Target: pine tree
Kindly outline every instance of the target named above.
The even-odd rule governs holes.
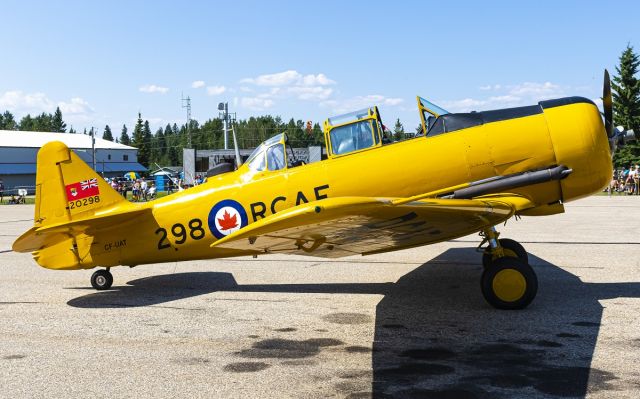
[[[30,114],[26,114],[20,121],[19,126],[19,130],[24,131],[34,131],[34,121]]]
[[[164,141],[164,136],[162,127],[158,128],[158,129],[153,137],[151,137],[150,156],[150,163],[162,163],[162,155],[160,145],[160,141],[161,137]]]
[[[104,129],[104,132],[102,137],[104,140],[113,141],[114,141],[114,139],[110,128],[109,125],[106,125]]]
[[[62,132],[62,133],[66,132],[66,124],[63,120],[62,118],[62,114],[59,107],[57,107],[53,116],[51,126],[51,131],[54,132]]]
[[[404,127],[400,121],[398,117],[394,126],[394,138],[397,142],[404,139]]]
[[[627,129],[633,129],[637,140],[618,149],[614,157],[614,164],[618,167],[627,166],[631,163],[636,163],[640,161],[640,82],[636,77],[640,63],[638,55],[633,52],[633,48],[628,44],[626,48],[622,53],[619,59],[620,64],[616,68],[617,76],[613,77],[612,85],[613,93],[614,126],[620,125]]]
[[[119,142],[124,145],[130,145],[131,141],[128,134],[127,133],[128,129],[127,129],[126,125],[123,124],[123,125],[120,138],[119,137]]]
[[[157,147],[158,153],[160,157],[164,156],[166,153],[166,142],[164,132],[162,128],[160,127],[157,132],[156,135],[157,143]]]
[[[142,140],[139,146],[138,155],[138,161],[147,168],[151,165],[152,158],[151,154],[152,140],[152,135],[149,124],[148,120],[145,120],[142,131]]]
[[[69,130],[69,133],[74,134],[77,132],[73,129],[73,126],[71,126]]]
[[[137,158],[139,163],[140,163],[146,167],[148,165],[149,159],[148,146],[144,144],[145,139],[144,138],[144,125],[143,121],[141,117],[141,113],[138,113],[138,117],[137,122],[132,135],[131,142],[131,146],[138,148]]]
[[[18,129],[18,125],[15,120],[14,116],[11,112],[7,111],[6,111],[2,114],[0,114],[0,129],[5,130],[16,130]]]
[[[32,130],[42,132],[54,132],[53,127],[53,116],[44,112],[34,118],[33,119],[33,125]]]

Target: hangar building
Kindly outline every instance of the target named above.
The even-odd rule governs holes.
[[[84,161],[91,167],[93,160],[91,136],[82,134],[36,132],[22,131],[10,131],[0,130],[0,179],[4,181],[5,191],[18,187],[26,187],[31,192],[35,185],[36,163],[36,156],[39,149],[49,141],[61,141],[74,151]],[[95,138],[95,149],[96,171],[105,177],[121,176],[127,172],[143,172],[148,170],[137,162],[137,148],[132,147],[102,139]]]

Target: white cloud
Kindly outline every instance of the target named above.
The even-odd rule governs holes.
[[[93,113],[94,111],[87,101],[79,97],[73,97],[70,102],[59,102],[58,105],[60,109],[64,116],[69,115],[87,115]]]
[[[538,83],[534,82],[524,82],[524,83],[513,85],[502,85],[498,84],[479,87],[479,90],[492,92],[490,96],[483,98],[467,98],[456,100],[449,100],[441,101],[440,104],[446,109],[452,112],[467,112],[478,110],[494,109],[536,104],[537,102],[548,99],[562,97],[566,95],[566,89],[556,84],[549,82]]]
[[[146,85],[139,87],[139,91],[147,93],[159,93],[164,94],[168,92],[170,88],[154,85],[156,84],[152,84],[150,85]]]
[[[244,97],[240,99],[240,105],[245,108],[253,110],[260,111],[267,109],[271,107],[275,104],[273,100],[267,98],[249,97]]]
[[[297,71],[293,70],[289,70],[287,71],[273,74],[269,74],[261,75],[255,78],[246,78],[241,80],[241,83],[246,83],[255,84],[259,86],[282,86],[292,84],[301,78],[301,75]]]
[[[211,96],[214,96],[219,95],[223,93],[227,90],[225,86],[208,86],[207,89],[207,94]]]
[[[31,93],[25,93],[19,90],[5,92],[0,95],[0,109],[6,109],[13,113],[18,120],[23,116],[27,114],[36,115],[42,113],[53,113],[57,107],[59,107],[67,124],[77,125],[89,122],[95,120],[95,111],[86,100],[79,97],[74,97],[67,101],[55,101],[49,98],[46,94],[41,92]]]
[[[55,103],[48,98],[44,93],[39,92],[28,94],[26,94],[21,91],[7,91],[0,98],[0,108],[11,110],[12,112],[21,111],[26,113],[43,112],[53,112]]]
[[[484,91],[489,91],[493,90],[494,91],[499,90],[503,87],[499,84],[495,84],[497,85],[489,85],[481,86],[477,89]]]
[[[305,87],[296,86],[294,87],[289,87],[286,92],[293,94],[298,98],[302,100],[325,100],[333,93],[333,89],[319,86]]]
[[[323,86],[335,84],[335,81],[327,78],[324,74],[321,73],[317,75],[310,74],[302,77],[302,85],[309,86],[314,86],[318,85]]]
[[[385,98],[383,104],[386,105],[390,106],[394,106],[398,105],[404,101],[403,99],[399,98]]]
[[[269,99],[278,99],[295,98],[301,100],[314,101],[321,101],[326,100],[333,94],[334,90],[326,86],[336,84],[323,73],[304,75],[295,70],[287,70],[287,71],[271,74],[266,74],[251,78],[242,79],[240,82],[245,84],[258,86],[256,89],[245,85],[240,87],[240,92],[259,92],[252,98]]]
[[[536,98],[542,100],[558,96],[563,94],[561,87],[550,82],[540,83],[526,82],[521,84],[513,86],[508,86],[509,90],[509,94],[517,96]]]
[[[364,96],[357,96],[344,100],[339,101],[337,100],[329,100],[321,102],[322,106],[330,108],[337,113],[342,113],[356,110],[375,105],[382,106],[396,106],[402,103],[404,100],[400,98],[391,98],[376,94]]]
[[[201,80],[193,81],[191,87],[194,88],[201,88],[205,86],[205,82]]]
[[[307,75],[303,75],[293,69],[278,73],[260,75],[254,78],[246,78],[241,80],[241,83],[245,83],[254,84],[260,86],[288,86],[292,85],[299,86],[323,86],[335,84],[335,82],[322,73],[315,75],[311,74]]]

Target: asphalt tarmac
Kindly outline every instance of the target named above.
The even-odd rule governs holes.
[[[525,245],[539,280],[538,296],[525,311],[501,311],[488,307],[478,288],[481,270],[477,235],[450,242],[382,255],[328,260],[319,258],[278,256],[190,262],[112,269],[115,282],[111,291],[97,292],[89,286],[90,271],[53,271],[39,268],[29,255],[10,252],[12,240],[31,226],[33,206],[0,206],[0,398],[117,397],[121,398],[172,397],[207,398],[371,398],[639,398],[640,388],[640,197],[613,197],[597,196],[566,204],[566,214],[510,221],[499,231]]]

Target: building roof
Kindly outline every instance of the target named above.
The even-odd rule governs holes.
[[[91,136],[82,134],[36,132],[24,131],[14,131],[0,130],[0,147],[39,148],[51,141],[61,141],[70,148],[75,149],[92,149]],[[95,140],[95,149],[101,149],[137,150],[136,148],[113,142],[96,137]]]

